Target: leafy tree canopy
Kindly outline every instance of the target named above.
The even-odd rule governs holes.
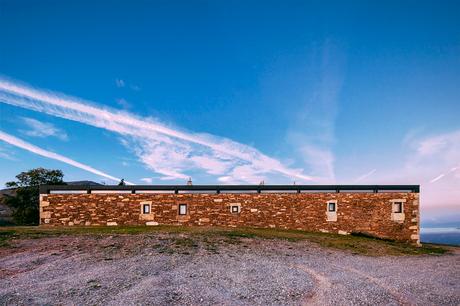
[[[22,172],[16,176],[17,181],[6,182],[6,187],[25,187],[38,186],[44,184],[55,185],[64,184],[63,179],[63,172],[60,170],[53,170],[41,168],[38,168],[23,172]]]
[[[14,181],[6,183],[6,187],[16,187],[16,195],[13,197],[9,197],[5,199],[5,203],[14,209],[13,216],[16,223],[22,225],[35,225],[39,223],[39,185],[44,184],[56,185],[65,184],[63,180],[63,172],[60,170],[53,170],[41,168],[37,168],[28,171],[22,172],[16,176],[17,181]]]

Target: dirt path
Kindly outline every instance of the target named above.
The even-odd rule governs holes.
[[[185,304],[262,305],[460,305],[460,253],[438,256],[366,257],[319,247],[306,241],[298,242],[250,238],[224,240],[217,238],[194,240],[185,235],[147,234],[141,235],[85,236],[45,238],[16,241],[14,247],[0,249],[0,305],[23,304],[32,305],[55,304],[71,305],[102,304],[116,305],[163,304],[181,305]]]
[[[309,268],[303,265],[297,265],[297,268],[309,274],[313,278],[315,287],[311,293],[307,293],[304,298],[301,302],[302,305],[326,305],[329,299],[327,297],[328,293],[331,289],[332,285],[328,278]]]

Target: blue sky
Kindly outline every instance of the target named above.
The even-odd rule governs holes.
[[[457,1],[386,1],[381,3],[368,1],[178,1],[39,1],[2,1],[0,5],[0,164],[0,184],[13,179],[18,172],[40,166],[63,169],[68,180],[90,179],[114,184],[113,176],[135,183],[171,184],[182,183],[190,176],[195,183],[293,183],[319,184],[324,183],[364,184],[395,183],[421,184],[425,207],[445,206],[458,212],[460,197],[460,6]]]

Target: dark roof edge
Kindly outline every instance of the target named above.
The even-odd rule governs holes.
[[[372,192],[385,191],[408,191],[416,193],[420,193],[420,185],[127,185],[123,186],[113,185],[102,185],[98,186],[90,185],[40,185],[40,194],[47,194],[51,190],[85,190],[89,191],[94,190],[129,190],[133,191],[140,190],[157,190],[192,191],[210,191],[214,190],[219,191],[229,191],[233,190],[236,191],[240,190],[242,191],[255,190],[260,191],[264,190],[277,191],[295,190],[302,191],[324,191],[329,190],[337,192],[345,191],[368,190]]]

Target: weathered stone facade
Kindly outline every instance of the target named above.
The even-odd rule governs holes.
[[[419,194],[411,192],[386,192],[382,193],[364,192],[330,192],[285,193],[280,191],[275,193],[233,193],[209,194],[205,193],[187,194],[136,193],[44,194],[40,195],[40,221],[42,225],[53,226],[99,226],[175,224],[180,225],[236,227],[240,226],[308,230],[344,234],[355,232],[365,233],[383,238],[419,243]],[[187,204],[185,215],[179,214],[179,204]],[[394,202],[401,203],[401,212],[395,212]],[[329,203],[335,203],[335,211],[329,211]]]

